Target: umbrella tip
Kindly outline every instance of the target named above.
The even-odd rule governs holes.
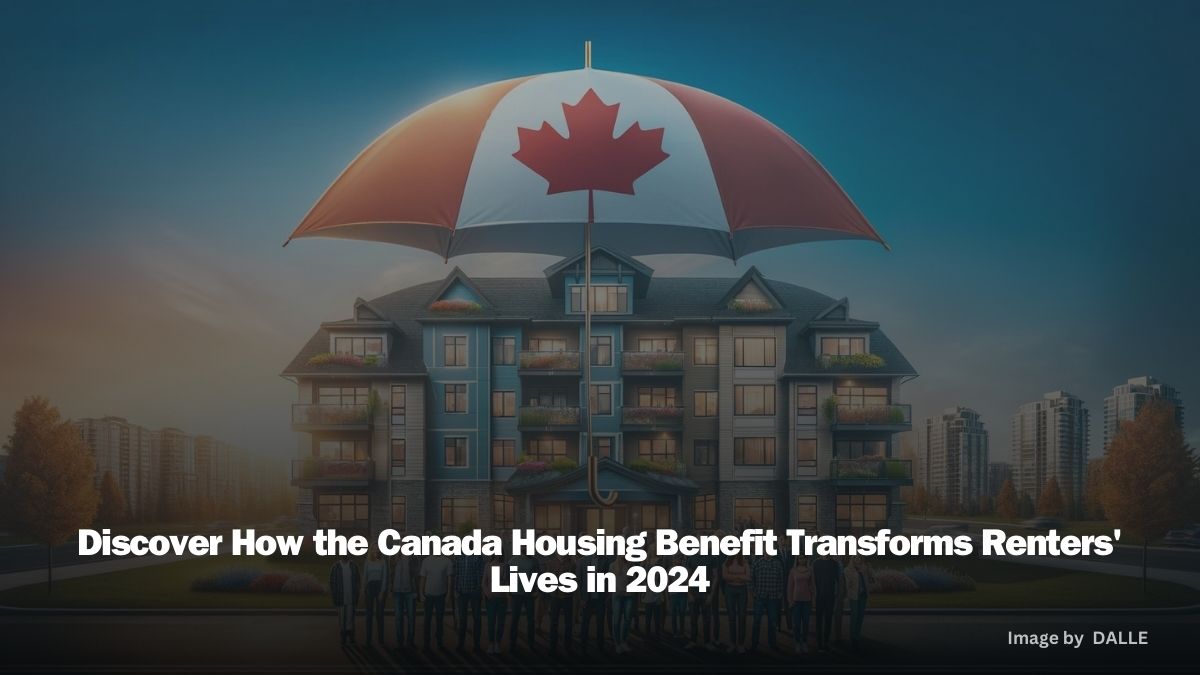
[[[892,250],[891,246],[884,240],[881,239],[880,242],[887,252],[891,252]]]
[[[592,66],[592,44],[590,40],[584,42],[584,65],[585,69],[590,69]]]

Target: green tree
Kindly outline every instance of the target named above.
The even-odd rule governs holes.
[[[110,471],[106,471],[102,479],[99,494],[99,508],[96,520],[102,525],[111,526],[120,524],[126,521],[128,508],[125,497],[120,487]]]
[[[1143,547],[1143,593],[1146,592],[1148,543],[1163,536],[1172,527],[1186,520],[1193,512],[1197,478],[1197,462],[1177,425],[1174,407],[1165,401],[1153,400],[1143,406],[1134,420],[1121,423],[1111,442],[1101,470],[1101,504],[1110,521],[1118,528],[1141,540]]]
[[[1006,519],[1016,519],[1020,514],[1018,497],[1011,480],[1005,480],[996,499],[996,514],[1000,517]]]
[[[1043,516],[1059,517],[1063,516],[1063,496],[1056,477],[1052,476],[1045,483],[1038,497],[1036,510],[1038,515]]]
[[[9,511],[15,528],[47,546],[47,590],[52,590],[53,548],[65,543],[80,529],[91,524],[97,512],[98,495],[92,483],[93,462],[89,451],[75,426],[68,420],[62,419],[59,412],[46,398],[36,396],[27,399],[13,415],[13,430],[6,445],[9,457],[5,477]]]

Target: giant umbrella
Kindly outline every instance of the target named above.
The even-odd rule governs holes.
[[[600,496],[590,414],[591,259],[592,246],[606,246],[633,255],[672,253],[706,254],[733,259],[763,249],[818,240],[863,239],[886,243],[824,168],[785,132],[744,107],[703,90],[663,80],[591,68],[589,42],[583,69],[510,79],[470,89],[431,104],[399,122],[363,150],[324,193],[289,238],[328,237],[386,242],[429,250],[447,258],[470,253],[517,252],[568,255],[585,248],[584,329],[584,414],[588,453],[588,483],[590,498],[602,507],[615,503],[616,493]]]

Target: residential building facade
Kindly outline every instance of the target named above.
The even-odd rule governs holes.
[[[912,483],[911,462],[893,456],[893,435],[911,429],[911,408],[901,402],[900,385],[916,373],[876,323],[850,318],[849,304],[798,286],[764,279],[754,267],[740,278],[653,278],[653,270],[619,253],[597,248],[593,254],[592,339],[583,344],[583,255],[562,260],[537,278],[471,278],[456,268],[445,278],[354,304],[352,317],[323,324],[283,373],[297,383],[298,399],[291,412],[299,444],[291,475],[299,490],[298,515],[316,526],[370,533],[389,526],[409,532],[532,527],[549,534],[666,527],[702,531],[800,526],[832,533],[899,528],[904,514],[898,488]],[[617,505],[599,509],[587,497],[585,415],[590,406],[601,493],[619,491]],[[591,359],[591,392],[583,391],[582,359]]]
[[[940,495],[948,504],[968,505],[978,503],[979,497],[988,494],[987,475],[989,454],[988,433],[977,411],[960,406],[944,410],[939,416],[926,418],[919,451],[921,457],[919,482],[932,494]]]
[[[987,475],[988,495],[992,497],[998,496],[1004,483],[1011,480],[1013,475],[1012,465],[1008,462],[990,462],[988,465]]]
[[[1134,420],[1143,405],[1148,401],[1154,399],[1164,400],[1174,407],[1177,423],[1182,431],[1184,427],[1184,406],[1177,388],[1149,376],[1129,378],[1126,383],[1113,388],[1112,394],[1104,399],[1104,451],[1107,452],[1110,443],[1117,430],[1120,423]]]
[[[1081,399],[1064,391],[1054,391],[1044,395],[1043,399],[1021,405],[1012,420],[1012,434],[1013,482],[1018,495],[1027,494],[1036,502],[1044,485],[1051,477],[1055,477],[1065,499],[1078,505],[1083,495],[1089,448],[1089,412]]]
[[[74,421],[85,442],[91,450],[95,466],[94,485],[98,489],[106,473],[111,473],[124,495],[130,517],[138,519],[150,519],[156,515],[159,489],[157,474],[158,465],[154,448],[157,444],[157,432],[129,422],[123,418],[110,416],[99,418],[85,418]]]

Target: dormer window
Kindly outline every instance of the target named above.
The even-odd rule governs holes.
[[[334,336],[333,341],[333,353],[338,354],[348,354],[364,358],[370,356],[379,356],[383,354],[383,338],[378,336]]]
[[[592,313],[622,314],[628,313],[628,287],[624,285],[592,285]],[[582,313],[584,309],[582,300],[584,293],[584,286],[574,284],[570,289],[570,311],[574,313]]]
[[[822,337],[820,343],[820,354],[823,356],[846,356],[866,353],[866,337]]]

